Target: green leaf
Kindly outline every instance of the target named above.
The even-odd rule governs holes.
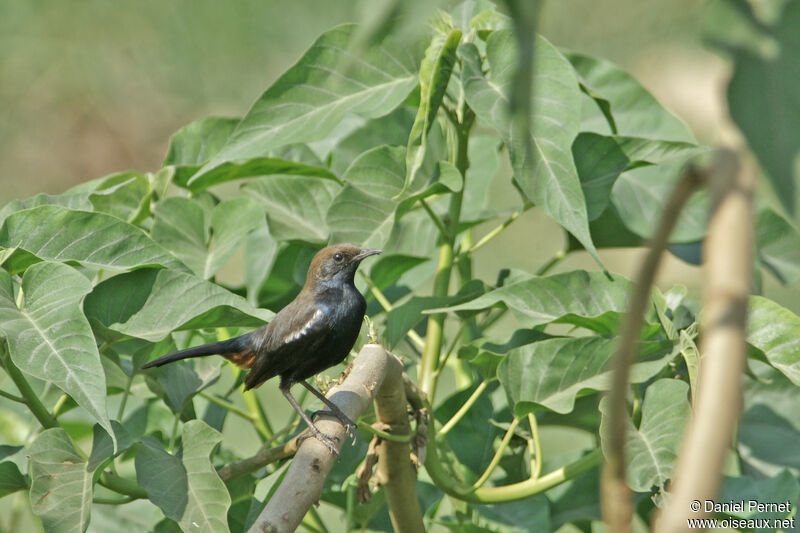
[[[545,277],[531,277],[493,290],[481,295],[475,299],[461,304],[442,308],[428,309],[427,313],[450,311],[484,310],[502,303],[509,307],[520,322],[529,327],[555,322],[568,323],[605,333],[614,333],[618,317],[627,310],[628,296],[633,287],[632,282],[619,275],[613,274],[609,277],[601,272],[574,271]]]
[[[51,195],[42,193],[24,200],[13,200],[0,209],[0,224],[12,213],[45,205],[56,205],[76,210],[91,211],[93,208],[92,204],[88,199],[88,193],[81,191],[66,192],[60,195]]]
[[[258,293],[271,271],[278,252],[278,243],[271,235],[266,220],[262,216],[256,229],[245,238],[245,282],[248,300],[254,306],[258,306]]]
[[[470,166],[468,167],[464,184],[461,211],[461,220],[474,220],[480,218],[488,205],[491,185],[500,168],[500,160],[499,151],[500,141],[495,136],[485,135],[474,135],[469,138],[468,151],[470,158]]]
[[[796,52],[800,47],[800,34],[796,31],[800,20],[800,5],[796,2],[787,2],[775,26],[757,24],[774,41],[776,50],[770,54],[755,54],[747,49],[734,50],[734,71],[728,86],[727,95],[731,116],[746,138],[749,146],[756,155],[781,203],[793,217],[797,212],[797,182],[800,178],[800,168],[797,163],[800,152],[800,88],[797,83],[800,73],[800,64],[796,59]]]
[[[180,460],[164,451],[156,440],[149,437],[142,438],[143,445],[136,457],[137,481],[147,492],[150,500],[161,508],[165,515],[179,523],[183,531],[216,532],[228,532],[227,513],[231,500],[228,492],[209,459],[210,452],[222,439],[222,435],[200,420],[192,420],[184,424],[182,431],[183,453]]]
[[[148,203],[151,191],[151,183],[147,176],[141,173],[132,171],[113,174],[101,180],[88,196],[95,211],[109,214],[126,221],[133,222],[145,216],[149,211]]]
[[[213,276],[225,263],[242,243],[250,232],[262,225],[264,213],[260,205],[248,198],[242,197],[222,201],[209,212],[203,209],[198,202],[183,197],[171,197],[158,203],[155,210],[155,219],[151,233],[153,239],[171,251],[198,276],[207,279]]]
[[[366,118],[374,118],[387,114],[401,103],[417,83],[416,73],[421,51],[417,43],[409,44],[407,40],[388,39],[366,51],[364,57],[353,57],[348,53],[356,30],[355,25],[342,25],[322,34],[298,62],[278,79],[256,102],[232,134],[218,154],[203,168],[195,179],[224,162],[244,160],[260,156],[277,147],[298,142],[308,142],[322,139],[338,125],[350,113]]]
[[[456,53],[463,32],[454,28],[454,23],[448,14],[439,10],[432,25],[436,30],[419,68],[420,102],[415,120],[409,136],[406,155],[406,164],[407,174],[404,181],[406,186],[414,182],[426,156],[427,135],[436,118],[451,76],[456,59]]]
[[[106,381],[95,339],[88,322],[80,307],[85,295],[91,291],[91,283],[73,268],[59,263],[42,262],[30,267],[23,276],[21,287],[22,297],[18,306],[12,280],[5,271],[0,270],[0,329],[6,337],[11,358],[14,364],[25,373],[53,384],[69,395],[110,433],[111,429],[106,406]]]
[[[347,184],[335,197],[326,215],[326,223],[332,230],[331,241],[336,242],[350,242],[369,248],[382,248],[388,239],[395,220],[395,212],[398,202],[394,198],[403,191],[406,175],[404,158],[407,151],[402,147],[379,146],[362,154],[352,163],[343,176]]]
[[[180,129],[172,135],[163,166],[177,166],[173,182],[184,187],[193,174],[222,148],[230,134],[239,123],[240,118],[210,117],[205,117],[194,121]]]
[[[33,511],[41,520],[45,530],[49,532],[82,533],[89,524],[92,499],[92,472],[87,467],[87,462],[75,448],[66,431],[61,428],[52,428],[42,432],[31,445],[29,450],[31,483],[30,498]]]
[[[595,259],[600,262],[589,233],[586,205],[570,149],[579,129],[580,92],[572,68],[559,51],[543,38],[538,35],[534,48],[534,62],[531,151],[528,159],[527,143],[514,138],[512,123],[508,108],[508,96],[517,60],[513,36],[508,29],[492,32],[487,42],[487,55],[491,76],[484,76],[478,49],[473,43],[465,43],[458,48],[462,64],[462,83],[468,103],[480,119],[496,129],[508,147],[515,178],[523,193],[578,239]]]
[[[732,477],[725,477],[717,502],[745,502],[743,510],[730,512],[725,514],[744,519],[766,519],[770,520],[786,518],[790,516],[800,494],[800,484],[795,476],[787,470],[782,470],[779,474],[773,477],[764,479],[757,479],[750,476]],[[759,511],[756,506],[750,510],[750,502],[757,502],[761,504],[784,504],[789,501],[789,508],[783,512],[771,511]]]
[[[462,287],[456,295],[441,297],[414,297],[401,305],[394,307],[388,314],[386,320],[387,324],[385,333],[387,341],[390,347],[394,347],[406,334],[410,330],[425,318],[422,313],[427,312],[431,309],[450,304],[457,304],[464,301],[474,299],[477,295],[482,294],[485,290],[484,284],[478,280],[471,280]]]
[[[180,413],[184,408],[188,399],[210,385],[216,382],[220,374],[219,360],[209,359],[201,359],[187,364],[175,365],[167,365],[159,369],[152,371],[158,384],[161,388],[160,395],[164,397],[164,401],[173,412]]]
[[[426,258],[410,256],[396,254],[392,255],[382,254],[377,261],[374,261],[369,271],[372,281],[382,290],[386,288],[399,279],[404,273],[421,264],[430,260]]]
[[[609,61],[595,57],[570,53],[566,56],[572,64],[584,91],[597,101],[602,101],[609,105],[615,128],[611,128],[606,117],[598,107],[587,109],[592,112],[581,117],[581,130],[605,134],[614,134],[659,140],[678,141],[693,143],[695,139],[685,124],[660,105],[656,99],[630,75]]]
[[[135,463],[137,482],[147,493],[149,499],[162,510],[167,517],[177,521],[184,515],[187,509],[189,489],[187,472],[180,459],[170,454],[163,449],[160,442],[152,437],[146,436],[141,439],[142,445],[136,454]]]
[[[625,449],[627,467],[626,478],[631,489],[637,492],[648,492],[655,486],[663,490],[672,470],[680,445],[684,427],[689,416],[690,408],[687,396],[688,386],[685,382],[672,379],[662,379],[653,383],[646,389],[642,408],[642,418],[638,428],[627,418],[627,441]],[[609,416],[607,398],[600,401],[600,410],[603,415],[600,428],[601,440],[605,453],[607,454]]]
[[[0,462],[0,498],[4,497],[17,491],[27,489],[28,487],[28,483],[26,479],[19,470],[18,466],[14,463],[10,461]]]
[[[183,265],[165,249],[153,241],[140,229],[111,215],[74,210],[54,205],[46,205],[12,213],[0,227],[0,246],[20,248],[44,260],[67,261],[77,261],[84,265],[116,271],[149,266],[159,266],[182,269]]]
[[[635,233],[645,238],[652,237],[668,200],[686,165],[682,160],[658,165],[641,167],[626,171],[618,177],[613,187],[611,197],[612,203],[626,227]],[[705,236],[711,204],[711,198],[707,190],[703,189],[693,195],[682,210],[669,240],[670,243],[686,243],[700,240]]]
[[[174,330],[186,330],[208,327],[258,327],[275,315],[269,311],[256,309],[249,305],[244,298],[233,294],[221,287],[191,275],[176,271],[159,269],[141,269],[132,272],[115,276],[98,284],[85,300],[84,309],[93,325],[107,328],[119,333],[155,342],[161,340]]]
[[[793,284],[800,281],[800,234],[794,226],[773,210],[765,207],[758,212],[756,223],[756,244],[759,260],[782,284]]]
[[[325,221],[325,216],[334,198],[341,188],[337,183],[330,180],[301,176],[289,176],[278,175],[256,179],[243,186],[243,191],[264,206],[272,236],[278,240],[305,240],[311,242],[327,242],[330,231]]]
[[[115,420],[111,420],[111,426],[114,431],[114,437],[117,444],[117,448],[115,453],[114,442],[111,437],[101,426],[97,424],[93,426],[93,437],[91,453],[88,462],[87,468],[91,471],[93,471],[106,460],[119,454],[125,451],[133,444],[133,440],[125,428]]]
[[[749,314],[747,328],[747,342],[764,353],[769,363],[785,375],[796,385],[800,386],[800,351],[798,347],[800,343],[800,318],[789,310],[766,298],[758,296],[751,296],[749,302]]]
[[[700,152],[702,149],[693,144],[681,142],[659,141],[642,138],[614,136],[605,136],[594,133],[585,132],[578,135],[572,146],[572,152],[586,200],[589,220],[595,220],[607,209],[614,184],[621,173],[628,169],[646,165],[663,163],[673,159],[682,161]]]
[[[515,412],[520,415],[530,411],[535,403],[557,412],[564,414],[572,410],[577,396],[585,390],[594,391],[608,390],[611,384],[611,371],[608,364],[614,353],[617,340],[598,337],[581,337],[577,338],[558,338],[534,342],[511,351],[499,365],[497,373],[500,381],[515,404]],[[671,342],[643,342],[641,346],[639,358],[631,369],[630,383],[640,383],[652,377],[662,369],[673,356]]]
[[[332,172],[325,168],[273,157],[257,157],[239,163],[225,162],[204,173],[192,177],[186,184],[186,188],[194,192],[198,192],[214,185],[242,178],[271,175],[304,176],[328,179],[338,183],[338,178]]]

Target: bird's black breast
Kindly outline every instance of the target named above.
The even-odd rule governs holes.
[[[275,376],[280,376],[282,385],[301,381],[343,361],[357,340],[366,307],[365,300],[353,285],[345,285],[311,293],[303,294],[278,313],[268,325],[253,333],[250,343],[256,355],[251,371],[245,379],[247,388],[252,388]]]

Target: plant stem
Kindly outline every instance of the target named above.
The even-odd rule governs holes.
[[[103,472],[98,480],[98,483],[103,486],[120,494],[130,496],[136,499],[142,499],[148,497],[147,493],[134,481],[109,472]]]
[[[471,254],[487,244],[496,237],[521,215],[521,211],[516,211],[511,215],[502,223],[493,229],[463,253],[466,254]]]
[[[448,235],[448,231],[444,224],[439,217],[430,207],[423,197],[418,200],[422,206],[439,230],[443,238]]]
[[[242,409],[230,402],[207,393],[205,391],[201,391],[199,395],[208,401],[226,409],[232,413],[252,422],[256,423],[258,419],[248,412]]]
[[[252,418],[255,428],[263,440],[267,441],[273,436],[273,432],[270,426],[267,418],[253,390],[243,391],[242,396],[245,404]]]
[[[381,438],[381,439],[393,442],[406,443],[410,442],[414,435],[413,433],[407,434],[394,434],[386,432],[376,428],[369,424],[362,422],[358,422],[358,427],[368,432]]]
[[[636,283],[621,330],[621,336],[613,362],[612,381],[608,396],[609,421],[608,446],[606,453],[607,464],[603,471],[601,482],[601,495],[603,516],[613,532],[629,531],[633,510],[630,491],[626,483],[624,450],[626,438],[628,384],[630,368],[635,359],[645,311],[649,301],[652,287],[662,255],[667,246],[670,235],[685,204],[704,179],[700,171],[693,167],[689,167],[673,190],[659,222],[648,251],[638,271]]]
[[[534,273],[538,276],[543,276],[559,263],[565,258],[567,254],[566,250],[562,249],[555,254],[548,262],[543,265]]]
[[[4,397],[15,402],[25,404],[25,399],[21,397],[5,391],[4,390],[0,390],[0,396]]]
[[[488,480],[500,461],[519,423],[520,419],[515,417],[512,421],[501,442],[490,463],[478,480],[476,480],[472,488],[477,489],[483,486]]]
[[[135,370],[128,378],[121,402],[120,403],[117,415],[117,420],[122,421],[122,420],[127,403],[130,393],[130,391],[135,374]]]
[[[53,408],[53,417],[57,418],[69,398],[68,394],[62,394],[56,402]]]
[[[483,380],[452,417],[447,421],[437,433],[437,439],[443,438],[465,415],[469,411],[488,385],[488,380]]]
[[[122,505],[128,503],[135,500],[136,498],[130,496],[123,498],[114,498],[116,499],[108,498],[103,498],[97,497],[93,498],[92,502],[96,504],[111,505]]]
[[[175,446],[177,439],[177,435],[180,417],[180,413],[175,413],[169,444],[169,448],[171,452],[175,453]]]
[[[34,416],[44,428],[50,428],[59,427],[57,420],[47,409],[39,399],[38,395],[33,390],[27,380],[19,369],[14,364],[7,350],[2,348],[3,365],[7,373],[14,383],[28,407]]]
[[[531,431],[531,438],[529,442],[529,452],[531,456],[531,479],[538,479],[541,473],[542,463],[543,463],[541,443],[539,436],[538,425],[535,415],[536,414],[530,413],[527,415]]]

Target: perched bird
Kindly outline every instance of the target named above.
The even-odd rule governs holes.
[[[306,423],[312,436],[324,443],[336,455],[334,439],[320,431],[302,409],[290,390],[293,384],[299,383],[320,399],[351,433],[355,425],[339,408],[305,380],[330,367],[343,361],[357,340],[366,307],[364,298],[354,285],[354,275],[362,260],[382,251],[365,249],[349,244],[339,244],[324,248],[315,255],[308,270],[305,284],[296,298],[279,312],[267,325],[239,337],[185,349],[162,356],[146,364],[142,368],[155,367],[183,359],[217,354],[250,371],[245,378],[245,390],[255,388],[276,375],[280,377],[280,390]]]

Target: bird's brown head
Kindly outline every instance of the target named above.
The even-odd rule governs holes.
[[[346,282],[352,283],[357,269],[362,260],[373,255],[380,254],[381,250],[364,249],[351,244],[338,244],[323,248],[314,257],[308,271],[306,285],[313,283]]]

